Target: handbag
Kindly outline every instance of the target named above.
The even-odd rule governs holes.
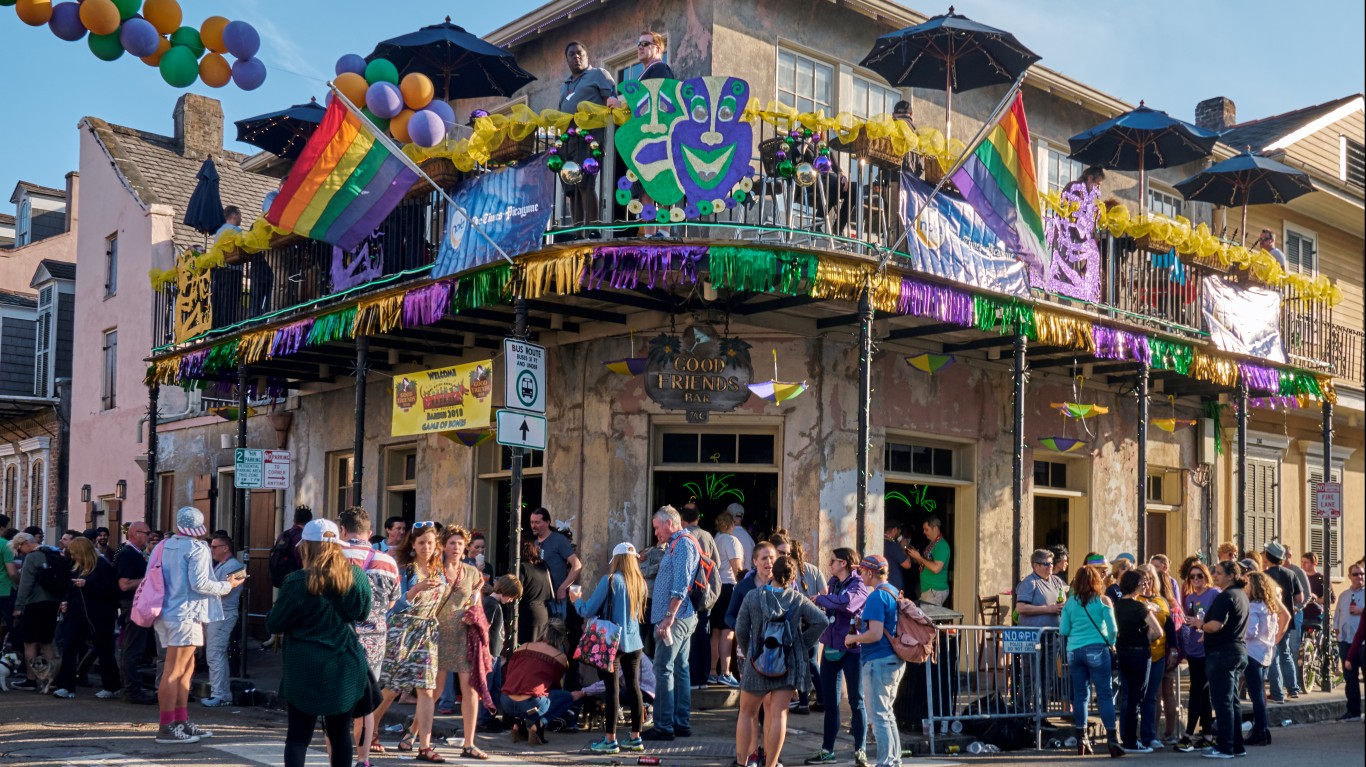
[[[1106,643],[1107,648],[1109,651],[1111,659],[1111,671],[1119,671],[1119,659],[1115,645]],[[1103,633],[1083,603],[1081,607],[1082,611],[1086,615],[1103,639]]]
[[[608,575],[609,591],[598,611],[597,616],[585,624],[582,635],[573,657],[609,673],[615,673],[615,662],[619,651],[623,628],[602,616],[612,599],[613,582]]]
[[[162,553],[163,541],[154,548],[150,557],[145,574],[134,594],[131,609],[131,619],[137,626],[150,629],[161,614],[164,607],[164,599],[165,587],[164,583]]]

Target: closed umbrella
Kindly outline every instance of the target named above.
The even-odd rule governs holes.
[[[1147,213],[1146,170],[1176,166],[1210,155],[1220,134],[1171,117],[1167,113],[1149,108],[1141,102],[1139,107],[1070,138],[1071,158],[1083,163],[1118,170],[1135,170],[1139,171],[1140,213]]]
[[[212,158],[205,160],[197,174],[197,183],[187,204],[183,223],[207,235],[217,232],[225,222],[220,194],[220,179]]]
[[[299,155],[327,111],[312,98],[308,103],[294,105],[286,109],[236,121],[237,141],[249,144],[287,159],[294,159]]]
[[[1241,238],[1246,241],[1247,206],[1251,204],[1282,204],[1316,190],[1308,173],[1268,158],[1253,154],[1249,148],[1239,155],[1215,164],[1175,185],[1186,200],[1206,202],[1226,207],[1242,206]]]
[[[492,96],[508,96],[537,78],[518,65],[512,53],[487,42],[450,21],[448,16],[444,23],[423,27],[417,31],[380,42],[368,57],[367,61],[383,58],[395,65],[401,74],[417,72],[431,77],[444,101]]]
[[[992,85],[1012,83],[1040,58],[1017,40],[1013,34],[977,22],[955,13],[951,5],[948,14],[933,17],[924,23],[881,36],[860,64],[878,73],[894,87],[915,87],[946,90],[946,139],[951,137],[952,96],[954,91],[965,91]]]

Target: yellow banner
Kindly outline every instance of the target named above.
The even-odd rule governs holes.
[[[395,376],[391,428],[391,436],[401,436],[487,428],[490,422],[493,382],[492,359],[418,373]]]

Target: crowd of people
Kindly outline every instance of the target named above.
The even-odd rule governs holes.
[[[462,728],[447,740],[465,759],[487,760],[475,732],[509,730],[514,741],[543,746],[556,729],[585,729],[600,720],[603,736],[587,748],[600,755],[646,751],[648,744],[692,736],[691,693],[708,684],[739,689],[734,765],[780,765],[789,714],[823,713],[821,746],[806,764],[840,763],[836,738],[847,727],[855,765],[899,766],[902,756],[896,700],[907,665],[893,648],[910,597],[927,609],[947,603],[950,548],[935,517],[924,519],[922,543],[913,546],[897,524],[888,524],[881,554],[836,547],[823,569],[808,560],[801,542],[780,529],[756,541],[738,503],[713,517],[715,535],[701,528],[698,507],[661,507],[652,517],[655,544],[641,551],[630,541],[615,545],[591,591],[579,582],[585,570],[571,539],[544,508],[533,510],[518,572],[495,577],[485,555],[487,540],[459,526],[391,517],[373,537],[368,512],[355,506],[326,521],[301,506],[271,552],[271,578],[279,590],[265,623],[284,659],[280,692],[288,712],[285,765],[300,765],[321,719],[332,765],[366,765],[390,748],[425,762],[446,762],[433,743],[433,716],[459,710]],[[1346,719],[1361,717],[1360,662],[1363,562],[1348,567],[1349,587],[1336,598],[1332,626],[1323,626],[1323,608],[1335,598],[1311,551],[1295,566],[1287,546],[1272,541],[1253,559],[1225,543],[1211,565],[1191,556],[1173,572],[1169,558],[1087,555],[1068,579],[1068,553],[1061,545],[1032,552],[1029,573],[1012,591],[1011,623],[1047,629],[1044,645],[1064,659],[1082,755],[1094,750],[1085,733],[1093,691],[1112,757],[1167,748],[1232,759],[1251,745],[1270,745],[1269,707],[1305,691],[1297,661],[1306,632],[1334,631],[1348,684]],[[198,648],[204,648],[210,683],[205,708],[233,703],[228,661],[245,573],[227,532],[208,533],[200,510],[183,507],[169,535],[154,543],[149,526],[133,521],[116,549],[106,529],[63,533],[56,546],[44,546],[42,530],[3,529],[0,605],[6,639],[24,657],[24,675],[10,685],[72,699],[95,667],[101,679],[95,697],[159,704],[158,744],[191,744],[213,735],[188,717],[190,683]],[[400,697],[415,704],[415,714],[394,745],[384,746],[377,724]],[[1183,728],[1178,673],[1184,663],[1189,680]],[[1252,730],[1239,727],[1243,698],[1252,706]],[[155,597],[139,595],[145,578],[156,582]]]

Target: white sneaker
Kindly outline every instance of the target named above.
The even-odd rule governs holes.
[[[64,688],[60,688],[53,693],[54,697],[65,699],[72,699],[76,697],[75,693]]]
[[[174,723],[176,724],[161,725],[154,741],[159,744],[191,744],[199,742],[200,738],[187,733],[182,723]]]
[[[106,700],[119,698],[120,694],[118,691],[110,691],[101,689],[95,693],[95,697],[98,699]]]
[[[1224,753],[1216,749],[1205,752],[1201,755],[1205,758],[1222,759],[1234,759],[1233,755]]]
[[[231,700],[212,697],[200,699],[201,706],[206,707],[224,707],[232,705]]]
[[[1154,739],[1149,742],[1149,747],[1153,750],[1161,750],[1165,747],[1162,741],[1157,739]]]
[[[1126,746],[1122,748],[1125,753],[1152,753],[1153,749],[1146,745],[1140,742],[1136,746],[1131,748]]]

